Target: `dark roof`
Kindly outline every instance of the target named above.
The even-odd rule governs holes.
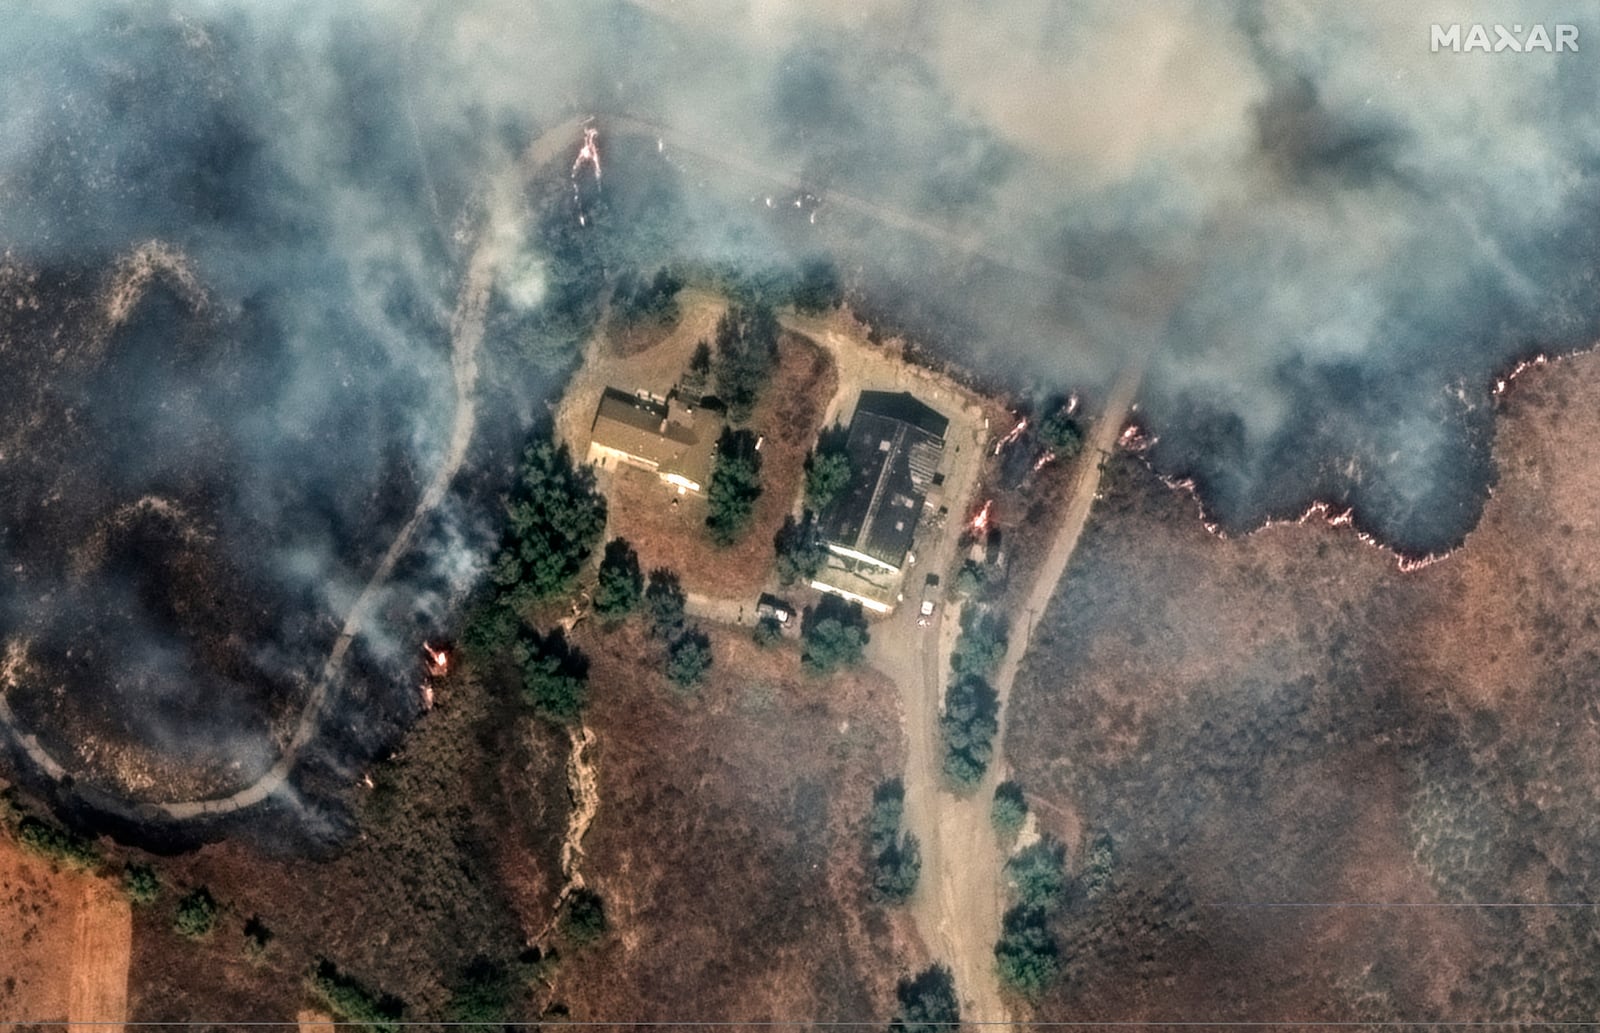
[[[847,438],[846,449],[851,469],[851,481],[820,517],[821,534],[832,544],[858,552],[898,568],[903,564],[922,510],[926,492],[939,464],[947,419],[907,393],[873,392],[862,392]]]
[[[948,419],[907,392],[861,391],[855,412],[867,412],[912,426],[942,441],[948,426]]]

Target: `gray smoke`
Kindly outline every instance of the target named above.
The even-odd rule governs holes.
[[[1238,3],[1017,0],[932,6],[908,0],[598,2],[474,0],[425,8],[386,0],[327,3],[169,1],[53,4],[12,10],[0,42],[0,244],[17,264],[81,286],[151,239],[182,250],[207,297],[200,311],[157,289],[116,336],[106,368],[31,397],[65,412],[91,445],[67,458],[105,507],[151,494],[205,498],[209,557],[232,570],[237,600],[261,596],[260,639],[231,662],[230,679],[304,685],[341,614],[444,450],[453,406],[447,336],[468,231],[494,183],[542,128],[597,113],[609,180],[637,182],[610,217],[648,219],[664,197],[674,212],[646,248],[652,258],[780,266],[816,253],[832,254],[873,311],[986,374],[1018,384],[1102,389],[1133,355],[1149,355],[1144,395],[1163,471],[1195,476],[1209,509],[1229,527],[1248,527],[1322,497],[1354,503],[1360,523],[1408,551],[1450,547],[1476,522],[1488,484],[1492,373],[1522,354],[1589,344],[1599,323],[1589,270],[1599,248],[1592,192],[1600,139],[1594,104],[1600,21],[1570,5]],[[6,625],[63,637],[64,599],[96,594],[36,556],[45,475],[18,467],[14,439],[0,469],[10,499],[0,550],[17,575],[1,592]],[[459,497],[428,530],[426,548],[402,570],[390,615],[440,621],[493,545],[487,506]],[[142,684],[189,685],[205,669],[129,570],[129,604],[105,607],[117,641],[145,643]],[[1584,47],[1578,54],[1431,54],[1431,24],[1578,22]],[[496,304],[550,326],[552,223],[512,204],[518,224]],[[479,425],[513,438],[555,379],[487,394]],[[758,198],[784,189],[769,173],[821,195],[817,222],[769,217]],[[609,131],[619,119],[673,141],[659,170]],[[404,664],[408,641],[391,627],[364,644],[375,668]]]

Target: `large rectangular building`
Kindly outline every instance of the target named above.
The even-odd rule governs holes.
[[[903,567],[930,488],[934,484],[942,456],[948,419],[907,392],[863,391],[851,422],[845,447],[852,471],[848,484],[819,517],[819,526],[830,552],[855,564],[897,575]]]

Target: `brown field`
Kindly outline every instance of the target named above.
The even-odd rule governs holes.
[[[7,839],[0,841],[0,969],[0,1023],[96,1022],[115,1032],[126,1018],[131,926],[128,902],[116,888],[96,877],[57,869]]]
[[[752,597],[770,577],[774,561],[773,541],[801,490],[805,459],[821,427],[821,413],[834,392],[836,380],[829,357],[810,340],[787,332],[780,337],[780,367],[753,412],[750,427],[763,437],[761,475],[763,490],[750,527],[737,542],[725,548],[712,545],[704,526],[707,510],[704,496],[678,496],[648,471],[622,467],[610,474],[605,485],[610,509],[607,536],[625,538],[635,546],[646,569],[662,566],[678,571],[686,591],[722,598]]]
[[[631,625],[609,633],[591,628],[582,644],[594,660],[589,725],[598,733],[601,808],[585,845],[584,879],[605,898],[614,932],[562,968],[555,991],[576,1019],[749,1021],[877,1019],[892,1009],[894,980],[918,960],[904,913],[891,913],[866,902],[865,825],[874,786],[899,771],[903,754],[893,685],[866,669],[823,681],[801,674],[793,646],[762,652],[741,629],[711,629],[716,660],[706,684],[690,699],[675,693],[660,672],[662,647]]]
[[[1006,746],[1015,774],[1034,799],[1041,828],[1067,839],[1076,870],[1093,835],[1110,833],[1117,853],[1110,889],[1095,899],[1077,898],[1056,925],[1068,973],[1037,1008],[1037,1018],[1357,1021],[1566,1020],[1591,1017],[1600,998],[1600,948],[1589,907],[1549,907],[1600,901],[1600,709],[1593,694],[1600,663],[1600,527],[1593,512],[1600,472],[1600,357],[1586,356],[1525,375],[1504,402],[1496,450],[1501,480],[1481,525],[1458,554],[1409,575],[1347,528],[1285,524],[1227,542],[1203,531],[1190,498],[1161,486],[1133,457],[1121,456],[1013,691]]]

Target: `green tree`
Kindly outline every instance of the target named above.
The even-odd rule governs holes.
[[[904,801],[904,787],[901,779],[895,778],[881,783],[874,791],[873,805],[869,820],[870,851],[873,855],[877,855],[893,846],[898,836],[902,820]]]
[[[1003,842],[1009,843],[1016,838],[1025,823],[1028,811],[1024,793],[1019,783],[1009,780],[997,784],[995,790],[991,810],[991,821],[996,832]]]
[[[506,1027],[516,990],[511,972],[506,966],[487,958],[479,957],[469,964],[452,988],[445,1017],[453,1026],[477,1033],[497,1033]]]
[[[960,1021],[958,1000],[952,974],[946,966],[940,964],[929,967],[913,978],[902,978],[897,985],[898,1008],[890,1026],[891,1033],[957,1033]]]
[[[805,491],[806,505],[818,512],[824,511],[838,496],[849,482],[851,470],[849,456],[843,451],[814,451],[807,458],[805,469]]]
[[[962,629],[956,640],[951,657],[951,665],[958,678],[970,675],[988,677],[996,670],[1004,656],[1008,640],[1006,623],[1002,617],[981,606],[968,606],[963,608],[961,621]]]
[[[944,711],[939,720],[945,748],[944,772],[951,784],[958,790],[970,790],[982,777],[993,754],[993,739],[998,730],[998,698],[992,687],[978,675],[966,675],[953,681],[947,691]]]
[[[515,485],[507,499],[508,529],[492,573],[504,601],[512,605],[555,597],[570,588],[604,530],[607,510],[604,498],[596,491],[593,472],[586,466],[574,466],[567,448],[544,437],[524,450]]]
[[[730,420],[737,424],[749,420],[759,394],[771,377],[778,364],[778,323],[771,306],[763,302],[750,305],[732,305],[719,320],[715,333],[715,362],[713,367],[718,395],[726,406]]]
[[[53,862],[81,870],[97,868],[101,860],[99,852],[91,841],[61,826],[30,815],[22,818],[17,827],[17,838],[24,848]]]
[[[134,863],[127,866],[123,874],[123,883],[124,891],[131,903],[140,906],[150,906],[160,897],[161,882],[154,868],[146,864]]]
[[[760,618],[753,627],[752,636],[757,645],[765,648],[777,644],[782,639],[782,625],[775,617],[766,616]]]
[[[669,644],[666,672],[669,679],[682,690],[690,690],[701,682],[712,663],[712,652],[710,639],[699,628],[691,628],[682,633]]]
[[[563,906],[561,924],[564,936],[571,942],[581,946],[597,941],[607,930],[608,926],[603,899],[595,892],[586,888],[580,888],[569,895]]]
[[[607,543],[599,570],[594,600],[594,610],[603,617],[614,620],[624,617],[635,610],[641,602],[644,581],[638,556],[632,546],[624,539],[616,538]]]
[[[802,629],[802,663],[811,672],[821,675],[828,674],[842,667],[859,663],[869,638],[865,618],[858,603],[847,603],[835,596],[825,596],[816,608],[807,612]]]
[[[756,501],[762,493],[760,478],[761,457],[755,447],[757,438],[749,431],[724,429],[718,445],[707,496],[708,512],[706,523],[712,538],[719,545],[730,545],[742,535],[752,520]]]
[[[404,1015],[404,1004],[390,995],[378,996],[354,979],[344,974],[331,962],[324,959],[319,961],[308,978],[308,988],[339,1020],[365,1026],[376,1033],[397,1033]]]
[[[219,906],[206,887],[201,886],[193,890],[178,901],[175,914],[174,928],[179,934],[191,939],[199,939],[208,936],[213,929],[219,912]]]
[[[1061,460],[1074,458],[1082,449],[1083,436],[1081,429],[1071,413],[1071,405],[1065,399],[1056,399],[1049,406],[1046,414],[1040,422],[1038,431],[1041,441]]]
[[[1060,973],[1059,946],[1048,928],[1046,915],[1041,910],[1018,906],[1007,912],[1003,921],[1002,935],[995,948],[998,973],[1003,986],[1030,1000],[1037,1000]]]
[[[650,573],[648,583],[644,593],[645,610],[650,620],[652,635],[659,638],[672,638],[683,628],[685,619],[686,595],[676,574],[665,568],[658,568]]]
[[[798,522],[790,515],[774,537],[777,575],[781,584],[790,585],[798,581],[808,583],[815,578],[826,560],[827,548],[818,530],[814,514],[808,508]]]
[[[620,320],[625,323],[634,324],[644,323],[667,324],[677,319],[679,312],[677,296],[684,282],[671,269],[663,267],[647,280],[632,269],[619,276],[613,295],[613,305]]]
[[[909,899],[916,887],[921,869],[920,844],[914,835],[908,832],[903,834],[887,849],[874,859],[872,883],[868,898],[879,903],[900,904]]]
[[[587,677],[588,661],[584,654],[569,644],[563,631],[558,628],[543,636],[530,630],[521,635],[512,650],[514,658],[522,673],[522,688],[524,701],[540,715],[555,722],[568,723],[577,720],[587,700]]]
[[[1064,845],[1048,836],[1021,850],[1007,861],[1006,872],[1012,893],[1020,905],[1050,913],[1059,910],[1066,900],[1067,886]]]

